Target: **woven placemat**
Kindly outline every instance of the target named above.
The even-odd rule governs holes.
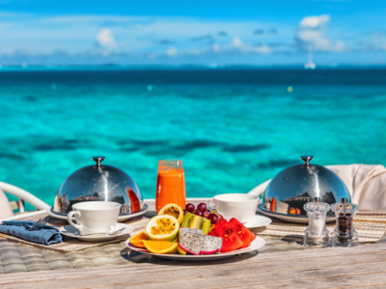
[[[81,241],[75,238],[65,237],[63,242],[58,244],[46,245],[36,243],[27,241],[16,237],[0,233],[0,238],[19,242],[41,247],[47,249],[65,252],[81,250],[88,248],[95,247],[111,243],[114,243],[124,241],[144,228],[150,217],[156,213],[148,210],[143,216],[136,217],[128,220],[122,223],[128,224],[134,226],[134,231],[130,234],[118,237],[112,240],[107,241],[89,242]],[[58,229],[69,224],[65,221],[51,217],[47,223],[47,225],[51,225],[60,226],[56,228]],[[31,220],[36,221],[49,215],[47,214],[49,213],[43,212],[39,214],[32,217],[17,219],[20,220]]]
[[[386,231],[386,211],[359,210],[357,214],[354,217],[354,226],[358,234],[358,238],[360,243],[370,243],[378,242],[382,238]],[[304,232],[309,224],[297,224],[285,222],[273,218],[272,223],[268,225],[264,228],[259,228],[252,230],[257,234],[265,235],[282,236],[297,236],[301,237],[304,236]],[[335,222],[330,223],[326,224],[327,229],[331,232],[335,229]]]
[[[23,240],[19,238],[3,234],[0,233],[0,238],[19,242],[41,247],[47,249],[65,252],[75,251],[123,241],[143,229],[150,217],[154,216],[155,212],[149,210],[145,215],[127,220],[123,223],[132,225],[136,229],[129,235],[122,236],[112,240],[100,242],[89,242],[79,241],[78,239],[66,237],[63,243],[51,245],[43,245]],[[360,210],[354,217],[354,225],[359,237],[359,242],[363,243],[378,242],[386,232],[386,211],[364,210]],[[307,224],[297,224],[284,222],[273,218],[271,224],[265,227],[251,230],[258,235],[284,236],[291,236],[302,237],[307,226]],[[54,225],[62,227],[69,224],[65,221],[51,217],[47,225]],[[31,217],[24,219],[22,218],[18,220],[37,220],[45,217],[49,214],[43,211],[42,213],[31,218]],[[327,224],[327,228],[331,233],[335,227],[335,222]]]

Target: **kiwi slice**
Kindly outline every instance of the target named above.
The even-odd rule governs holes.
[[[201,229],[202,225],[203,218],[199,216],[189,213],[187,213],[184,218],[184,219],[182,223],[182,227],[185,227],[197,229]]]
[[[207,235],[210,232],[211,228],[211,221],[209,219],[203,218],[203,220],[201,228],[203,231],[203,235]]]
[[[194,215],[188,212],[185,215],[181,224],[181,227],[189,227],[190,220]]]
[[[191,213],[187,212],[185,215],[181,225],[181,227],[184,227],[196,229],[202,229],[204,235],[208,234],[211,229],[211,221],[205,218],[195,215]]]

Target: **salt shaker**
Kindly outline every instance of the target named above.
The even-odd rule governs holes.
[[[353,225],[353,220],[354,214],[358,209],[357,204],[348,203],[348,200],[346,198],[342,198],[340,203],[336,203],[331,206],[332,211],[335,212],[336,218],[336,226],[332,234],[332,247],[352,247],[358,245],[358,234],[355,229]]]
[[[321,202],[319,197],[315,197],[313,202],[309,202],[304,205],[304,208],[307,213],[309,220],[309,225],[305,231],[304,242],[304,247],[325,247],[329,246],[330,239],[329,232],[326,227],[325,222],[327,213],[330,209],[330,205],[324,202]]]

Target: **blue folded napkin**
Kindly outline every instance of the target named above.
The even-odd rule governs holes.
[[[1,233],[17,237],[28,241],[46,245],[55,244],[62,242],[62,237],[59,231],[55,228],[48,226],[44,226],[41,230],[35,231],[27,231],[27,229],[32,227],[36,222],[34,221],[3,221],[0,227],[0,233]]]

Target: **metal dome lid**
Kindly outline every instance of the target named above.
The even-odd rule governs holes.
[[[350,202],[351,198],[348,189],[342,180],[332,171],[323,166],[310,163],[314,156],[302,156],[300,157],[305,163],[291,166],[281,171],[273,178],[264,191],[263,204],[272,212],[284,215],[307,215],[303,205],[308,202],[312,202],[315,198],[319,198],[321,202],[324,202],[331,205],[335,203],[343,198],[347,198]],[[273,205],[273,210],[269,207]],[[329,214],[333,214],[330,210]]]
[[[65,215],[72,210],[73,205],[80,202],[91,201],[105,201],[116,202],[121,204],[120,216],[131,214],[141,210],[143,203],[143,197],[136,183],[130,176],[120,169],[109,165],[101,165],[105,157],[92,157],[96,164],[83,167],[73,173],[63,182],[58,191],[54,201],[53,212],[61,215]]]

